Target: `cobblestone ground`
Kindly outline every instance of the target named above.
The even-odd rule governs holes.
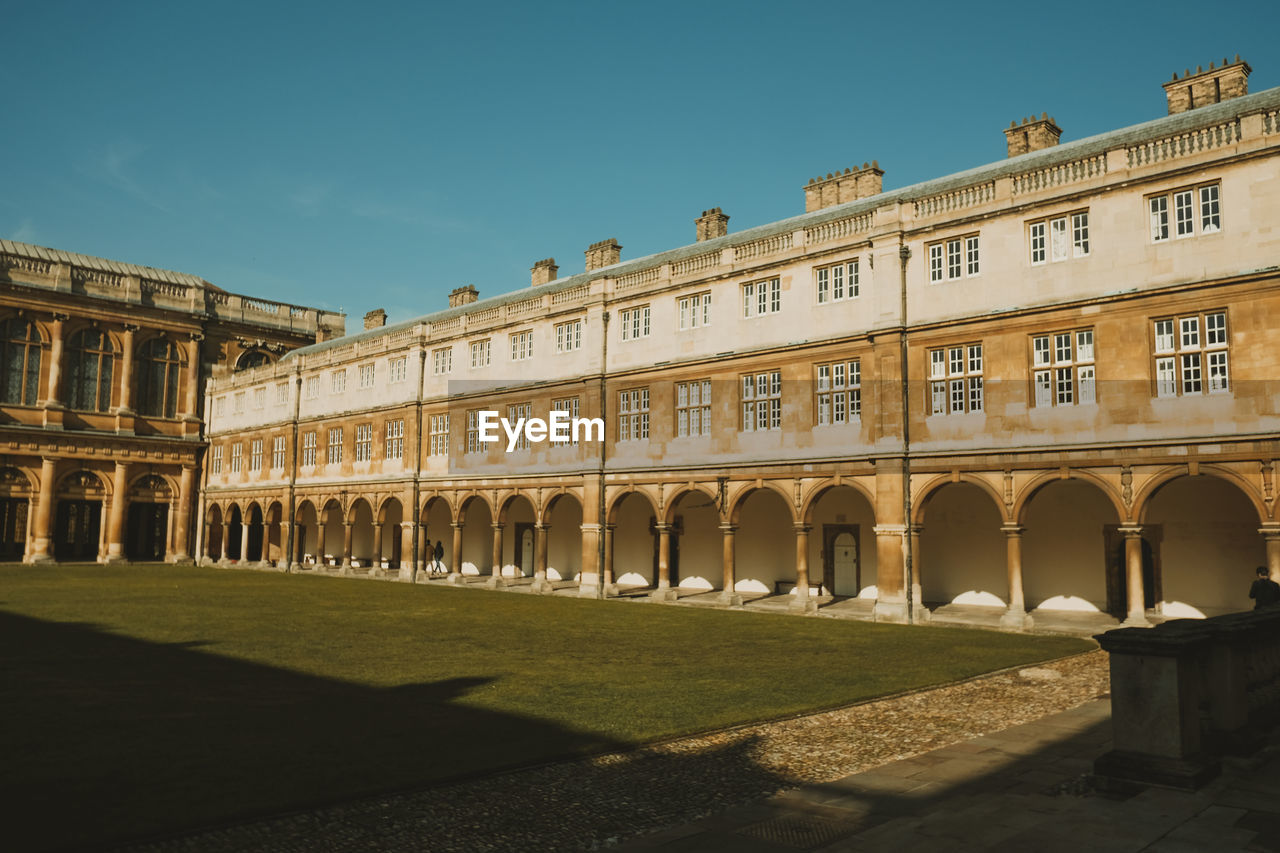
[[[638,750],[534,768],[452,786],[366,799],[314,811],[292,814],[127,848],[135,853],[255,851],[475,851],[590,850],[608,848],[636,835],[709,815],[805,783],[824,782],[1079,705],[1108,691],[1108,656],[1098,651],[1027,669],[1006,672],[930,690],[811,715],[678,740]]]

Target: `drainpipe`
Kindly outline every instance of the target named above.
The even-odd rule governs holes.
[[[900,356],[902,427],[903,445],[902,477],[904,524],[905,524],[903,550],[904,558],[904,587],[908,624],[914,623],[914,616],[912,580],[913,572],[911,479],[910,462],[910,401],[908,363],[907,318],[907,269],[912,250],[901,241],[899,248],[900,272]]]
[[[606,543],[606,484],[605,475],[608,433],[607,423],[600,444],[598,480],[598,544],[596,599],[601,600],[606,598],[604,574]],[[599,383],[600,403],[600,414],[603,422],[606,413],[608,400],[607,393],[607,333],[610,315],[607,309],[602,312],[601,355],[601,366]]]
[[[421,472],[423,407],[425,376],[426,344],[425,339],[419,338],[419,381],[416,405],[416,424],[415,428],[416,442],[413,487],[413,521],[411,542],[413,550],[410,561],[410,583],[415,580],[418,567],[419,543],[421,534],[420,501],[420,476]]]
[[[297,526],[296,521],[296,480],[298,467],[299,445],[298,447],[299,429],[300,401],[302,394],[302,381],[299,364],[295,364],[293,382],[295,394],[294,408],[291,421],[291,438],[292,456],[288,488],[288,506],[289,531],[285,563],[287,572],[292,572],[295,566]]]

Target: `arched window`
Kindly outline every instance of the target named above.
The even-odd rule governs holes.
[[[144,343],[139,350],[137,369],[138,395],[138,411],[144,415],[172,418],[176,417],[179,375],[182,362],[179,347],[165,338],[156,338]]]
[[[237,362],[236,370],[244,370],[253,368],[268,364],[271,360],[267,353],[257,350],[251,350],[243,353],[239,358]]]
[[[33,324],[17,318],[12,318],[0,324],[0,401],[6,403],[33,406],[37,403],[41,353],[41,337]]]
[[[106,412],[110,409],[114,350],[109,338],[105,332],[95,329],[85,329],[74,335],[70,340],[68,348],[68,405],[73,409]]]

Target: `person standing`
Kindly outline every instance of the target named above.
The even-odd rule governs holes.
[[[1259,566],[1256,571],[1257,579],[1253,582],[1248,596],[1255,601],[1254,610],[1280,604],[1280,585],[1270,579],[1267,567]]]

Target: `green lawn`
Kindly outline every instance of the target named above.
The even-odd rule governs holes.
[[[483,591],[196,568],[94,567],[0,568],[0,693],[5,845],[10,849],[58,847],[153,833],[409,786],[850,702],[1085,650],[1085,641],[955,629],[917,629],[834,620],[495,593]]]

